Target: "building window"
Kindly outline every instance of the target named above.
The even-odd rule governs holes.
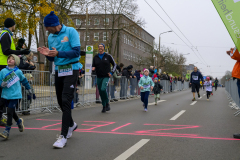
[[[126,25],[126,21],[124,19],[123,21],[123,25],[125,28]]]
[[[88,21],[88,25],[90,25],[90,18]],[[86,18],[85,20],[85,26],[86,24]]]
[[[109,25],[109,18],[105,18],[107,19],[104,19],[104,25]]]
[[[124,50],[123,57],[125,59],[127,59],[127,52],[128,51]]]
[[[107,41],[109,39],[109,35],[108,32],[103,32],[103,41]]]
[[[126,35],[124,33],[124,42],[126,45]]]
[[[87,36],[87,41],[91,40],[90,39],[90,33],[88,31]],[[84,37],[84,41],[86,41],[86,33],[85,31]]]
[[[47,32],[46,30],[46,36],[50,35],[49,34],[48,30]]]
[[[95,18],[94,23],[94,25],[99,25],[100,22],[98,18]]]
[[[135,62],[135,54],[133,52],[132,57],[133,62]]]
[[[130,61],[134,60],[133,59],[133,54],[134,53],[130,52]]]
[[[94,41],[99,41],[99,32],[95,33],[94,34]]]
[[[80,31],[78,32],[79,36],[79,40],[80,38]]]
[[[76,19],[76,25],[81,25],[81,20],[80,19]]]

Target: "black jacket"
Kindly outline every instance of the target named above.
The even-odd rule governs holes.
[[[140,78],[140,73],[137,71],[135,71],[134,76],[136,76],[137,80],[139,81],[141,77]]]
[[[163,86],[159,83],[157,83],[159,82],[155,83],[153,90],[154,94],[160,94],[161,90],[162,88],[163,90]]]
[[[18,67],[19,69],[24,70],[32,70],[36,69],[36,66],[33,66],[26,62],[26,61],[30,62],[28,61],[26,56],[22,56],[20,59],[20,63]]]
[[[127,68],[124,68],[122,72],[122,76],[126,77],[127,79],[131,78],[129,77],[133,75],[132,74],[130,70],[129,72]]]
[[[149,70],[149,77],[152,77],[154,74],[154,70],[150,69]]]
[[[168,78],[166,74],[163,74],[162,79],[163,80],[168,80]]]
[[[105,54],[102,59],[102,61],[98,55],[98,53],[95,57],[94,55],[92,67],[95,67],[96,73],[98,78],[100,78],[109,77],[108,73],[112,72],[113,73],[115,72],[117,64],[116,66],[116,64],[113,58],[110,54],[106,53]],[[110,64],[112,64],[113,68],[111,72],[111,68]]]

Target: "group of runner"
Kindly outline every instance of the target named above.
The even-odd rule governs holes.
[[[213,88],[215,85],[215,91],[217,90],[218,82],[219,82],[217,78],[216,78],[214,82],[213,82],[211,77],[206,77],[206,81],[205,78],[204,80],[202,75],[201,72],[199,72],[197,67],[194,67],[194,71],[191,73],[190,82],[190,86],[192,87],[192,91],[193,97],[192,101],[195,101],[196,99],[195,94],[197,91],[198,97],[199,98],[201,97],[199,91],[199,90],[201,86],[201,82],[204,90],[205,87],[206,91],[207,99],[209,101],[210,96],[213,95]]]

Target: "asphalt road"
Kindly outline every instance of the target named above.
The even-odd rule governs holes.
[[[61,126],[61,113],[50,114],[39,117],[33,116],[29,117],[25,117],[25,131],[21,134],[17,128],[11,129],[9,140],[5,141],[0,141],[0,159],[7,160],[73,160],[122,160],[126,159],[131,160],[236,160],[240,159],[240,141],[232,138],[232,133],[240,133],[240,117],[233,117],[235,111],[228,107],[228,101],[224,89],[220,88],[210,99],[210,101],[206,101],[206,93],[201,91],[202,98],[197,100],[195,104],[191,101],[192,97],[190,90],[167,94],[162,96],[157,106],[153,105],[154,100],[153,97],[148,98],[150,103],[148,112],[144,112],[141,100],[123,101],[111,104],[111,111],[105,114],[101,113],[100,106],[82,109],[75,109],[73,112],[73,118],[79,127],[67,142],[67,146],[63,149],[54,149],[52,146],[59,131]],[[4,131],[1,127],[0,131]]]

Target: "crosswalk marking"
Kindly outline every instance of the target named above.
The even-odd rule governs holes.
[[[181,116],[185,111],[186,113],[186,110],[183,110],[181,111],[173,117],[169,120],[175,120]]]
[[[194,102],[189,105],[195,105],[197,102],[198,101],[194,101]]]
[[[125,160],[131,156],[132,155],[144,145],[149,141],[151,140],[149,139],[143,139],[141,140],[133,146],[120,155],[116,158],[113,160]]]

